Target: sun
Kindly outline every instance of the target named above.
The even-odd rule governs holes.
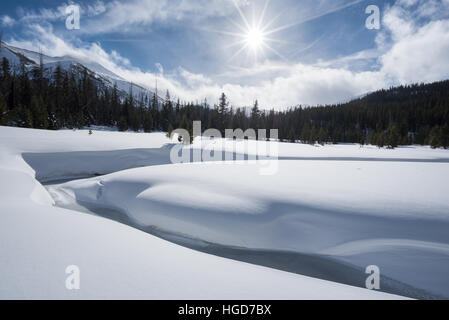
[[[231,18],[227,18],[234,26],[235,30],[231,31],[206,29],[206,30],[234,37],[236,40],[227,44],[225,48],[232,48],[237,47],[229,60],[230,61],[238,57],[241,64],[242,60],[239,56],[243,53],[247,52],[247,57],[253,57],[256,65],[260,59],[269,59],[273,54],[287,62],[287,59],[272,46],[272,43],[289,43],[281,39],[274,39],[270,36],[288,28],[298,23],[276,27],[273,26],[283,13],[279,13],[266,22],[266,19],[268,7],[270,0],[265,0],[262,10],[257,10],[253,1],[252,17],[248,17],[242,10],[243,10],[236,0],[232,0],[241,20],[242,21],[238,22]]]
[[[263,32],[258,28],[256,27],[252,27],[254,28],[249,29],[245,35],[245,41],[246,45],[254,51],[257,51],[261,49],[265,44],[265,36]]]
[[[272,24],[279,18],[279,15],[267,22],[265,20],[269,2],[269,0],[266,0],[262,10],[256,15],[256,11],[254,6],[253,11],[252,19],[248,18],[237,3],[233,0],[236,9],[241,19],[240,23],[230,20],[237,29],[237,32],[219,31],[218,32],[235,37],[236,41],[229,44],[229,47],[240,46],[240,48],[236,50],[230,59],[230,61],[246,51],[249,56],[253,56],[255,64],[259,58],[267,58],[267,51],[274,54],[283,59],[285,59],[280,53],[271,46],[271,43],[283,41],[269,37],[280,30],[279,28],[272,28]]]

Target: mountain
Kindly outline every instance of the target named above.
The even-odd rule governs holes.
[[[15,47],[2,42],[0,52],[0,60],[4,57],[8,59],[12,68],[19,69],[22,62],[28,70],[39,65],[41,58],[44,68],[46,77],[50,79],[53,72],[58,65],[65,71],[70,71],[79,76],[86,72],[100,87],[111,88],[116,84],[122,95],[128,94],[132,86],[133,95],[137,98],[142,94],[147,95],[150,97],[154,95],[154,91],[139,85],[130,82],[104,67],[98,63],[91,61],[84,60],[71,56],[53,57],[29,50]],[[162,98],[158,96],[159,99],[162,103]]]
[[[202,121],[202,129],[216,128],[223,133],[226,129],[279,129],[279,139],[295,142],[320,143],[367,143],[394,148],[400,145],[418,144],[449,148],[449,80],[432,83],[401,86],[377,91],[346,103],[322,106],[298,107],[276,112],[262,112],[252,115],[245,108],[240,111],[227,107],[222,110],[201,104],[166,101],[156,104],[152,100],[140,101],[139,97],[143,92],[151,98],[152,92],[144,87],[134,85],[98,64],[84,61],[71,57],[50,57],[34,52],[4,45],[0,52],[0,58],[6,58],[0,72],[0,125],[5,125],[44,129],[81,128],[87,125],[115,127],[119,130],[148,131],[156,130],[171,132],[175,127],[191,131],[193,121]],[[53,72],[58,65],[67,71],[61,73]],[[110,89],[116,84],[121,92]],[[134,97],[127,95],[132,86]],[[22,66],[29,69],[21,72]]]

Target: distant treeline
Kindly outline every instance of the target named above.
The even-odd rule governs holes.
[[[218,105],[210,106],[205,102],[200,104],[172,101],[168,92],[163,102],[154,94],[141,94],[137,97],[131,92],[124,94],[115,85],[112,89],[102,85],[85,68],[77,72],[63,70],[58,65],[49,76],[42,63],[30,70],[23,66],[12,69],[7,59],[2,58],[0,74],[0,125],[45,129],[80,128],[91,125],[115,126],[122,131],[130,130],[147,132],[158,130],[170,132],[175,128],[184,128],[191,131],[193,121],[202,121],[202,129],[215,128],[224,132],[225,128],[256,129],[279,129],[279,138],[285,141],[309,143],[351,143],[370,144],[393,148],[399,145],[421,144],[449,148],[449,81],[426,84],[397,87],[376,92],[344,104],[310,107],[295,107],[282,112],[259,110],[257,100],[249,112],[244,108],[234,108],[230,106],[227,97],[222,93]]]

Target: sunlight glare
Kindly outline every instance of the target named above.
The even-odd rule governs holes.
[[[256,50],[260,49],[264,43],[264,36],[260,29],[255,28],[251,28],[247,33],[245,39],[246,43],[251,49]]]

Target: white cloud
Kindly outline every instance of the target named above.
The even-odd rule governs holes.
[[[449,19],[442,21],[434,21],[418,29],[416,33],[407,34],[397,41],[388,52],[381,57],[382,68],[381,71],[401,83],[428,82],[449,78]]]
[[[94,17],[106,12],[107,9],[106,6],[103,1],[99,0],[100,1],[97,1],[93,4],[92,5],[88,5],[86,9],[85,10],[88,16],[90,17]]]
[[[2,26],[12,26],[15,22],[15,20],[9,16],[7,15],[5,15],[0,18],[0,19]]]
[[[430,82],[449,78],[449,18],[449,0],[400,0],[384,14],[385,31],[379,35],[378,42],[380,46],[389,49],[379,58],[382,65],[381,72],[397,83]],[[434,18],[423,23],[418,19],[424,16],[431,16],[437,14]],[[444,13],[446,17],[442,17]]]
[[[239,106],[250,106],[257,98],[262,106],[279,108],[295,105],[299,103],[312,105],[346,100],[356,95],[369,91],[381,88],[384,83],[381,75],[371,72],[355,73],[344,69],[326,68],[299,64],[293,65],[278,65],[273,67],[283,74],[271,79],[267,78],[255,85],[245,85],[232,82],[219,85],[212,79],[201,74],[192,73],[181,67],[170,73],[164,73],[158,67],[158,74],[143,71],[123,62],[124,58],[115,52],[107,53],[97,43],[82,47],[73,46],[56,36],[50,31],[36,25],[33,29],[40,33],[37,38],[41,41],[32,43],[19,41],[12,41],[11,45],[33,49],[40,47],[45,48],[44,53],[57,56],[70,55],[80,59],[97,62],[118,75],[134,83],[143,85],[153,89],[156,76],[158,77],[158,86],[161,91],[170,90],[172,97],[179,97],[183,100],[190,101],[201,100],[205,98],[212,103],[217,100],[221,92],[225,92],[229,96],[232,103]],[[265,72],[265,69],[272,70],[272,66],[268,65],[262,66],[260,72]]]
[[[112,1],[105,6],[104,14],[94,19],[88,20],[82,32],[90,33],[125,32],[131,30],[136,32],[138,27],[147,26],[155,22],[165,22],[187,20],[191,23],[210,17],[225,16],[234,11],[235,9],[233,1],[239,6],[243,6],[247,4],[247,0],[197,0],[193,1],[185,0],[131,0],[129,1]]]
[[[157,73],[143,71],[132,66],[131,62],[114,51],[108,53],[98,44],[74,45],[55,35],[51,30],[38,25],[32,26],[34,41],[12,41],[13,45],[30,49],[45,48],[45,53],[56,56],[69,55],[99,63],[116,74],[134,83],[153,88],[157,76],[159,90],[169,90],[172,97],[179,97],[183,100],[190,101],[206,99],[212,103],[216,102],[220,93],[225,92],[235,106],[249,106],[257,98],[263,108],[283,108],[299,104],[311,105],[341,102],[364,93],[397,84],[440,80],[449,77],[449,18],[442,16],[441,11],[449,6],[449,0],[431,1],[432,3],[420,0],[399,0],[396,4],[386,9],[383,20],[383,28],[376,40],[377,47],[331,61],[323,61],[314,65],[306,65],[301,63],[291,64],[266,61],[252,68],[235,68],[220,75],[208,76],[191,72],[180,66],[172,71],[164,71],[163,65],[156,65]],[[142,0],[135,0],[130,3],[114,4],[123,10],[122,16],[108,28],[116,28],[125,23],[125,16],[129,15],[130,25],[151,21],[151,17],[146,17],[136,14],[134,5]],[[161,11],[150,11],[150,15],[180,17],[184,14],[195,12],[198,5],[179,0],[180,8],[176,13],[166,11],[167,1],[160,1]],[[353,72],[349,66],[351,61],[368,59],[373,60],[377,54],[380,67],[376,71]],[[438,11],[438,19],[422,20],[423,15],[429,15]]]
[[[90,34],[99,34],[113,32],[125,33],[129,31],[137,32],[140,27],[148,26],[156,22],[169,22],[174,21],[187,20],[191,23],[210,17],[224,16],[227,15],[235,10],[234,2],[239,6],[244,6],[248,4],[248,0],[136,0],[119,1],[115,0],[106,3],[100,0],[98,0],[92,4],[79,4],[75,2],[80,8],[80,13],[82,21],[82,27],[79,32]],[[38,10],[31,10],[21,7],[19,8],[18,13],[22,22],[32,23],[35,22],[50,22],[66,18],[65,8],[73,3],[70,1],[60,5],[56,9],[46,8],[42,8]]]
[[[17,10],[18,15],[21,22],[30,23],[34,21],[48,21],[46,22],[53,21],[62,19],[67,16],[65,13],[66,9],[69,4],[63,4],[54,9],[42,8],[38,10],[31,10],[20,7]]]

